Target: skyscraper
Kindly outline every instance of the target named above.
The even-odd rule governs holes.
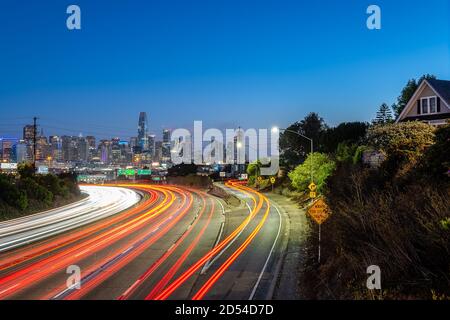
[[[10,162],[12,161],[14,157],[13,152],[13,146],[17,143],[17,139],[13,138],[6,138],[0,137],[0,159],[4,162]]]
[[[27,146],[25,141],[24,140],[20,140],[15,146],[15,152],[16,162],[19,163],[29,160],[27,156]]]
[[[164,129],[163,132],[162,150],[162,154],[161,161],[164,162],[170,162],[171,158],[171,144],[170,137],[171,133],[169,129]]]
[[[90,160],[96,156],[96,138],[93,136],[86,136],[86,140],[88,145],[88,160]]]
[[[25,125],[23,129],[23,140],[25,140],[25,142],[31,144],[33,140],[34,134],[34,126],[32,125]]]
[[[155,135],[149,135],[148,138],[148,150],[151,157],[154,157],[155,155],[155,145],[156,139]]]
[[[52,157],[54,161],[61,161],[63,160],[62,153],[62,139],[58,136],[54,135],[49,137],[50,151],[51,157]]]
[[[142,150],[147,150],[148,148],[148,122],[146,112],[140,112],[139,116],[138,127],[138,143]]]

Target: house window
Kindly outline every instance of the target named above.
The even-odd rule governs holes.
[[[429,99],[429,103],[430,113],[436,113],[436,97],[432,97]]]
[[[421,99],[422,113],[423,114],[432,114],[437,112],[436,103],[436,96],[431,96],[433,97],[425,97]]]

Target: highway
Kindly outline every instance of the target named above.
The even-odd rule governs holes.
[[[104,188],[96,186],[80,186],[81,192],[87,194],[87,197],[80,201],[66,206],[40,213],[2,222],[0,222],[0,252],[8,250],[45,238],[85,225],[106,217],[113,215],[130,207],[140,201],[139,194],[131,190],[123,188]]]
[[[79,203],[56,210],[25,218],[21,221],[10,221],[1,227],[25,238],[33,234],[59,227],[63,224],[70,224],[74,227],[42,239],[33,238],[32,244],[25,244],[30,240],[25,240],[13,248],[6,249],[0,253],[0,299],[146,299],[151,300],[178,299],[270,299],[276,279],[277,263],[281,255],[282,216],[266,196],[247,187],[236,181],[220,186],[241,199],[241,206],[233,207],[204,191],[180,186],[162,185],[127,184],[109,186],[82,186],[83,190],[98,193],[107,192],[110,203],[83,205]],[[75,220],[87,215],[99,218],[76,226]],[[118,205],[120,194],[130,201],[125,209]],[[74,282],[72,270],[80,270],[79,282]],[[104,212],[105,207],[122,209],[108,214]],[[67,210],[79,212],[76,216]]]

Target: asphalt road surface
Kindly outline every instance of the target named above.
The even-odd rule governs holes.
[[[0,299],[151,299],[155,300],[174,299],[270,299],[277,279],[277,267],[282,251],[282,216],[267,197],[237,182],[229,182],[223,187],[241,199],[241,206],[229,207],[222,200],[200,190],[168,185],[123,185],[82,188],[94,188],[108,193],[119,190],[128,194],[125,198],[130,200],[127,207],[113,213],[102,215],[104,207],[117,206],[118,196],[107,196],[110,202],[97,207],[87,206],[75,217],[65,211],[80,207],[79,203],[53,211],[25,218],[21,223],[10,223],[17,234],[26,237],[35,230],[49,230],[63,222],[68,223],[86,215],[91,215],[99,218],[43,239],[33,239],[32,243],[24,240],[21,245],[0,253]]]

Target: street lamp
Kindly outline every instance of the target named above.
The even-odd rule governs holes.
[[[298,132],[292,130],[286,129],[282,129],[275,126],[273,127],[272,128],[272,133],[277,133],[281,131],[293,133],[310,141],[310,153],[312,156],[313,150],[313,139],[306,136]],[[313,182],[313,160],[311,157],[311,166],[310,170],[311,178],[311,182]]]
[[[295,134],[306,139],[310,141],[310,149],[311,153],[310,153],[312,156],[313,150],[313,139],[306,136],[298,132],[292,130],[286,129],[280,129],[277,127],[273,127],[272,130],[273,133],[277,133],[280,131],[290,132]],[[321,239],[321,224],[319,224],[319,230],[318,232],[319,236],[318,261],[320,264],[321,249],[320,245]],[[311,163],[310,167],[311,181],[313,184],[313,158],[311,157]]]

